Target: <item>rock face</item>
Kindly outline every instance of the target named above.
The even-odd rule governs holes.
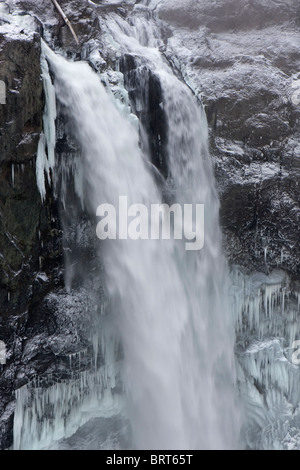
[[[1,170],[1,291],[1,305],[9,311],[20,299],[24,300],[26,289],[24,282],[27,272],[38,269],[38,252],[36,251],[41,204],[40,198],[35,183],[35,174],[34,159],[40,132],[42,127],[43,95],[39,64],[40,50],[40,43],[38,35],[34,33],[28,36],[23,33],[24,39],[8,31],[0,34],[1,38],[0,60],[1,64],[1,78],[6,84],[6,104],[1,105],[0,112],[1,134],[0,148]],[[23,295],[13,287],[21,282],[19,277],[23,277]],[[28,61],[32,64],[32,68],[28,68]]]
[[[299,20],[299,8],[297,2],[290,0],[222,0],[218,1],[200,0],[196,2],[195,0],[188,0],[185,4],[183,9],[181,0],[167,0],[163,4],[159,4],[159,17],[180,27],[187,27],[196,30],[200,27],[206,27],[211,31],[217,33],[238,30],[261,29],[271,25],[276,25],[280,22],[284,21]]]
[[[29,19],[30,28],[7,23],[7,10],[3,10],[0,15],[0,78],[6,85],[6,103],[0,105],[0,263],[0,339],[6,343],[7,351],[7,362],[0,377],[0,448],[7,448],[11,443],[11,436],[13,409],[13,390],[26,381],[26,368],[22,359],[23,350],[30,335],[27,327],[36,315],[36,306],[53,286],[61,282],[59,273],[62,259],[60,237],[58,236],[57,210],[50,196],[43,206],[36,182],[35,161],[39,137],[42,126],[44,99],[40,68],[40,29],[38,23]],[[35,373],[31,366],[27,372],[29,377]],[[45,318],[41,321],[45,324]]]
[[[231,262],[244,266],[249,270],[256,269],[266,272],[279,266],[287,270],[296,278],[300,271],[299,219],[300,215],[299,200],[299,90],[300,52],[298,46],[300,34],[299,29],[299,7],[296,1],[285,0],[279,1],[266,0],[246,1],[226,0],[215,2],[190,0],[184,9],[180,9],[180,2],[168,1],[158,5],[158,16],[167,22],[173,33],[167,44],[167,56],[181,71],[186,80],[194,90],[202,95],[211,131],[211,144],[221,202],[221,219],[225,235],[225,245]]]

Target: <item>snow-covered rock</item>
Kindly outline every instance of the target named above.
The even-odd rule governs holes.
[[[298,2],[293,0],[276,1],[271,0],[241,1],[232,0],[212,1],[188,1],[184,6],[180,2],[170,0],[157,5],[158,16],[168,25],[169,31],[166,49],[166,55],[187,82],[201,97],[206,110],[211,132],[211,144],[221,201],[221,218],[226,238],[226,246],[230,260],[252,269],[268,270],[279,265],[297,277],[300,271],[300,245],[298,241],[300,210],[299,204],[300,190],[298,183],[299,167],[299,91],[300,51],[298,46],[300,38]],[[267,257],[263,256],[267,246]]]

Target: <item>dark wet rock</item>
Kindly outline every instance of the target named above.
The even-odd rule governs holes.
[[[11,443],[11,439],[14,398],[13,391],[27,381],[36,369],[33,356],[30,365],[26,366],[26,354],[23,358],[23,347],[30,333],[27,325],[35,318],[38,324],[42,322],[35,316],[35,311],[49,292],[62,284],[62,254],[61,235],[56,204],[50,191],[43,205],[37,185],[35,163],[38,143],[41,130],[44,105],[44,96],[40,65],[40,40],[41,26],[39,20],[29,16],[22,17],[25,25],[11,24],[6,20],[8,11],[0,14],[0,78],[6,84],[6,103],[0,105],[0,303],[1,307],[0,320],[0,340],[6,342],[7,352],[7,363],[0,366],[0,448],[7,448]],[[54,357],[53,353],[44,355],[39,363],[48,368]],[[42,328],[46,337],[51,329],[51,314]]]
[[[165,113],[161,106],[162,99],[162,94],[161,85],[158,77],[151,71],[147,65],[143,65],[138,59],[129,54],[125,54],[120,61],[120,70],[124,76],[124,82],[125,86],[128,91],[133,113],[137,115],[146,133],[146,142],[141,137],[142,145],[146,146],[145,150],[149,152],[152,162],[158,169],[163,176],[167,177],[168,173],[167,148],[167,125]],[[143,103],[142,108],[140,103]]]
[[[0,144],[0,161],[6,160],[12,163],[24,163],[32,158],[36,150],[40,129],[41,131],[41,110],[43,106],[43,101],[42,96],[43,92],[40,76],[39,60],[40,54],[40,40],[38,35],[34,34],[32,38],[25,35],[24,40],[20,36],[15,38],[8,33],[4,34],[0,32],[0,50],[1,78],[6,84],[6,104],[0,106],[0,131],[1,135]],[[28,67],[29,62],[32,66]]]
[[[0,244],[1,248],[0,271],[0,298],[3,312],[13,312],[24,311],[30,301],[33,276],[40,268],[45,269],[41,264],[51,261],[52,267],[61,257],[59,250],[59,237],[52,232],[53,228],[58,228],[55,204],[51,198],[43,206],[36,182],[35,161],[39,136],[42,126],[42,118],[44,105],[43,90],[40,68],[40,38],[37,33],[19,34],[13,30],[7,29],[1,36],[0,56],[1,68],[1,78],[6,84],[6,103],[0,106],[0,131],[2,136],[0,140]]]

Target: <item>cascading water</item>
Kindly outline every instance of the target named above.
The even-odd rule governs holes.
[[[202,251],[185,251],[185,240],[107,240],[100,243],[99,252],[105,271],[105,282],[110,304],[110,322],[121,342],[124,356],[121,374],[126,396],[125,412],[131,423],[133,449],[226,449],[238,447],[239,415],[235,400],[234,325],[227,298],[228,284],[227,268],[222,251],[218,215],[219,206],[207,144],[207,124],[203,112],[189,89],[174,74],[154,47],[157,41],[147,22],[139,19],[139,32],[143,23],[143,45],[135,38],[129,37],[128,24],[119,25],[113,21],[107,26],[110,32],[130,53],[134,52],[155,74],[161,86],[162,98],[161,106],[166,116],[168,173],[166,186],[169,200],[180,204],[204,204],[205,210],[204,224],[205,242]],[[162,196],[148,165],[149,155],[140,152],[138,128],[118,111],[97,75],[85,62],[69,62],[43,45],[44,53],[54,75],[56,97],[72,122],[82,155],[84,204],[90,214],[96,214],[97,207],[104,203],[119,207],[119,197],[127,196],[128,207],[133,204],[144,204],[150,210],[150,204],[162,203]]]

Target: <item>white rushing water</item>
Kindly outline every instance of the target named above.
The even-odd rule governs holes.
[[[204,204],[205,212],[204,220],[205,242],[202,251],[185,251],[185,240],[107,240],[100,243],[99,254],[104,265],[106,287],[110,301],[110,321],[117,331],[121,341],[124,357],[121,373],[125,391],[125,405],[124,412],[130,421],[132,430],[132,447],[138,449],[233,449],[239,446],[239,414],[236,402],[234,354],[234,321],[228,302],[228,271],[222,248],[218,216],[219,206],[208,148],[207,124],[205,116],[188,87],[175,77],[154,46],[158,45],[155,30],[140,18],[133,28],[136,37],[129,37],[128,24],[119,25],[113,21],[107,27],[116,42],[142,58],[159,80],[162,91],[162,107],[166,115],[168,139],[167,150],[172,203],[187,204]],[[55,76],[54,85],[57,100],[67,112],[80,146],[82,171],[81,197],[89,213],[96,214],[97,207],[103,203],[113,204],[117,209],[120,196],[127,196],[129,204],[144,204],[149,208],[152,203],[162,203],[162,196],[147,163],[149,156],[140,152],[138,128],[124,113],[120,112],[102,84],[98,75],[84,62],[70,62],[43,45],[43,52]],[[49,393],[56,397],[64,396],[63,385],[58,384]],[[43,168],[44,149],[39,148],[39,169]],[[39,170],[38,180],[43,198],[45,188]],[[25,392],[19,396],[19,406],[24,408]],[[55,115],[48,109],[49,119]],[[46,135],[47,143],[54,141]]]

